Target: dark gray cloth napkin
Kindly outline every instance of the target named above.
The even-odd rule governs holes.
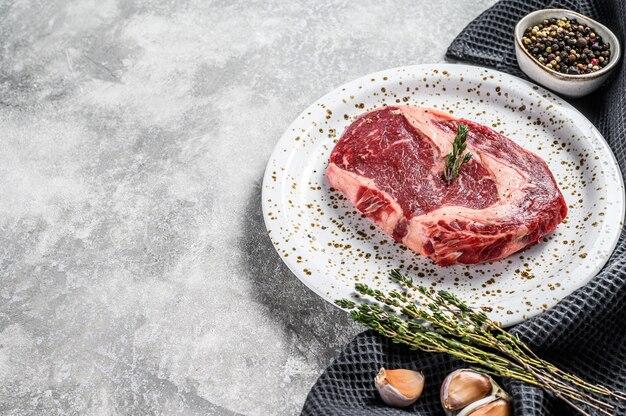
[[[319,378],[308,395],[301,415],[444,415],[439,400],[439,385],[446,375],[465,364],[444,354],[414,352],[403,346],[396,345],[371,331],[366,331],[355,338]],[[626,233],[623,232],[617,247],[604,269],[589,283],[546,312],[518,325],[512,329],[541,356],[587,379],[622,391],[626,389]],[[447,57],[493,67],[501,71],[523,76],[517,66],[511,37],[513,27],[521,17],[533,10],[558,7],[578,11],[605,24],[619,36],[623,46],[626,29],[626,0],[585,0],[575,1],[503,0],[494,5],[466,27],[448,49]],[[583,111],[603,134],[618,159],[623,174],[626,166],[626,70],[622,64],[613,78],[599,92],[573,103]],[[381,366],[389,368],[405,368],[423,370],[428,380],[422,397],[408,409],[395,409],[382,404],[373,384],[373,378]],[[540,389],[512,380],[500,380],[514,398],[514,412],[515,416],[538,415],[565,415],[576,414],[573,410]],[[616,415],[626,415],[626,403],[614,401]]]

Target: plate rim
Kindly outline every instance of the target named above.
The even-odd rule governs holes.
[[[589,119],[571,104],[557,94],[529,81],[513,75],[484,66],[459,63],[448,63],[434,64],[430,63],[400,66],[385,69],[360,76],[335,87],[314,101],[298,114],[287,127],[276,142],[265,167],[261,187],[262,200],[261,200],[264,224],[273,247],[283,263],[287,265],[292,274],[310,290],[327,302],[335,307],[344,310],[331,300],[308,280],[301,276],[290,258],[285,258],[279,250],[272,237],[272,224],[268,214],[270,208],[266,198],[266,190],[271,180],[271,162],[277,159],[280,153],[282,143],[291,139],[291,132],[298,122],[327,98],[338,93],[343,89],[347,89],[351,84],[378,77],[393,71],[430,70],[436,69],[442,71],[450,68],[486,71],[532,88],[540,94],[558,98],[562,101],[562,107],[572,112],[588,122],[592,132],[609,155],[612,162],[611,167],[617,171],[617,177],[622,190],[619,194],[619,203],[621,207],[621,223],[617,232],[613,235],[607,255],[591,269],[587,277],[579,282],[570,292],[556,301],[551,300],[546,303],[548,308],[542,311],[536,310],[530,312],[526,315],[520,315],[502,323],[502,327],[509,327],[531,319],[548,311],[569,296],[590,282],[605,266],[613,255],[620,238],[626,212],[626,190],[624,186],[624,178],[617,158],[602,134]]]

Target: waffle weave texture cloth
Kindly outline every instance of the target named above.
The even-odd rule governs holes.
[[[439,387],[446,375],[457,368],[464,367],[463,363],[444,354],[414,352],[403,346],[395,345],[373,332],[366,331],[355,338],[316,381],[304,404],[302,415],[443,415],[439,397]],[[604,269],[588,284],[564,299],[548,311],[514,327],[511,331],[516,333],[542,357],[592,382],[600,383],[617,390],[626,390],[626,233],[622,232],[618,246]],[[518,76],[523,76],[517,66],[511,37],[513,28],[519,19],[531,11],[546,8],[565,8],[577,11],[603,23],[616,33],[623,45],[626,32],[626,0],[541,1],[537,0],[502,0],[486,11],[466,27],[447,50],[447,57],[492,67]],[[572,103],[583,111],[603,134],[618,159],[623,174],[626,167],[626,67],[622,64],[610,82],[594,94]],[[424,371],[427,381],[422,397],[408,409],[397,409],[386,406],[380,399],[373,384],[373,378],[381,366],[388,368],[406,368]],[[514,398],[514,416],[573,415],[578,413],[541,390],[514,380],[505,379],[500,382]],[[615,415],[626,415],[626,403],[613,401]]]

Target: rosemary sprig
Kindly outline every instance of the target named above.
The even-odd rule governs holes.
[[[590,416],[584,408],[590,408],[610,416],[613,405],[595,396],[601,396],[626,400],[626,393],[616,392],[604,386],[589,383],[574,375],[569,374],[537,356],[519,337],[504,330],[484,313],[473,309],[453,294],[442,290],[435,292],[423,286],[415,285],[412,279],[394,269],[389,276],[400,285],[400,290],[385,292],[357,282],[355,289],[359,296],[357,302],[347,299],[335,301],[339,306],[350,311],[352,318],[395,342],[407,345],[412,349],[430,352],[443,352],[472,364],[481,371],[495,375],[513,378],[543,388],[567,403],[583,415]]]
[[[454,139],[452,152],[447,155],[445,159],[443,174],[444,179],[445,179],[449,185],[459,174],[462,165],[468,162],[472,157],[472,153],[466,153],[463,157],[462,155],[467,146],[466,143],[467,134],[469,130],[466,124],[459,124],[457,128],[457,134]]]

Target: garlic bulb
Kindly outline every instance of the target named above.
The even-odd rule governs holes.
[[[442,385],[440,392],[442,405],[447,416],[506,416],[511,414],[511,398],[490,376],[468,369],[459,369],[447,376]]]
[[[389,405],[397,407],[406,407],[414,403],[421,396],[425,382],[424,373],[416,371],[403,369],[389,370],[382,367],[375,378],[375,384],[383,401]]]

